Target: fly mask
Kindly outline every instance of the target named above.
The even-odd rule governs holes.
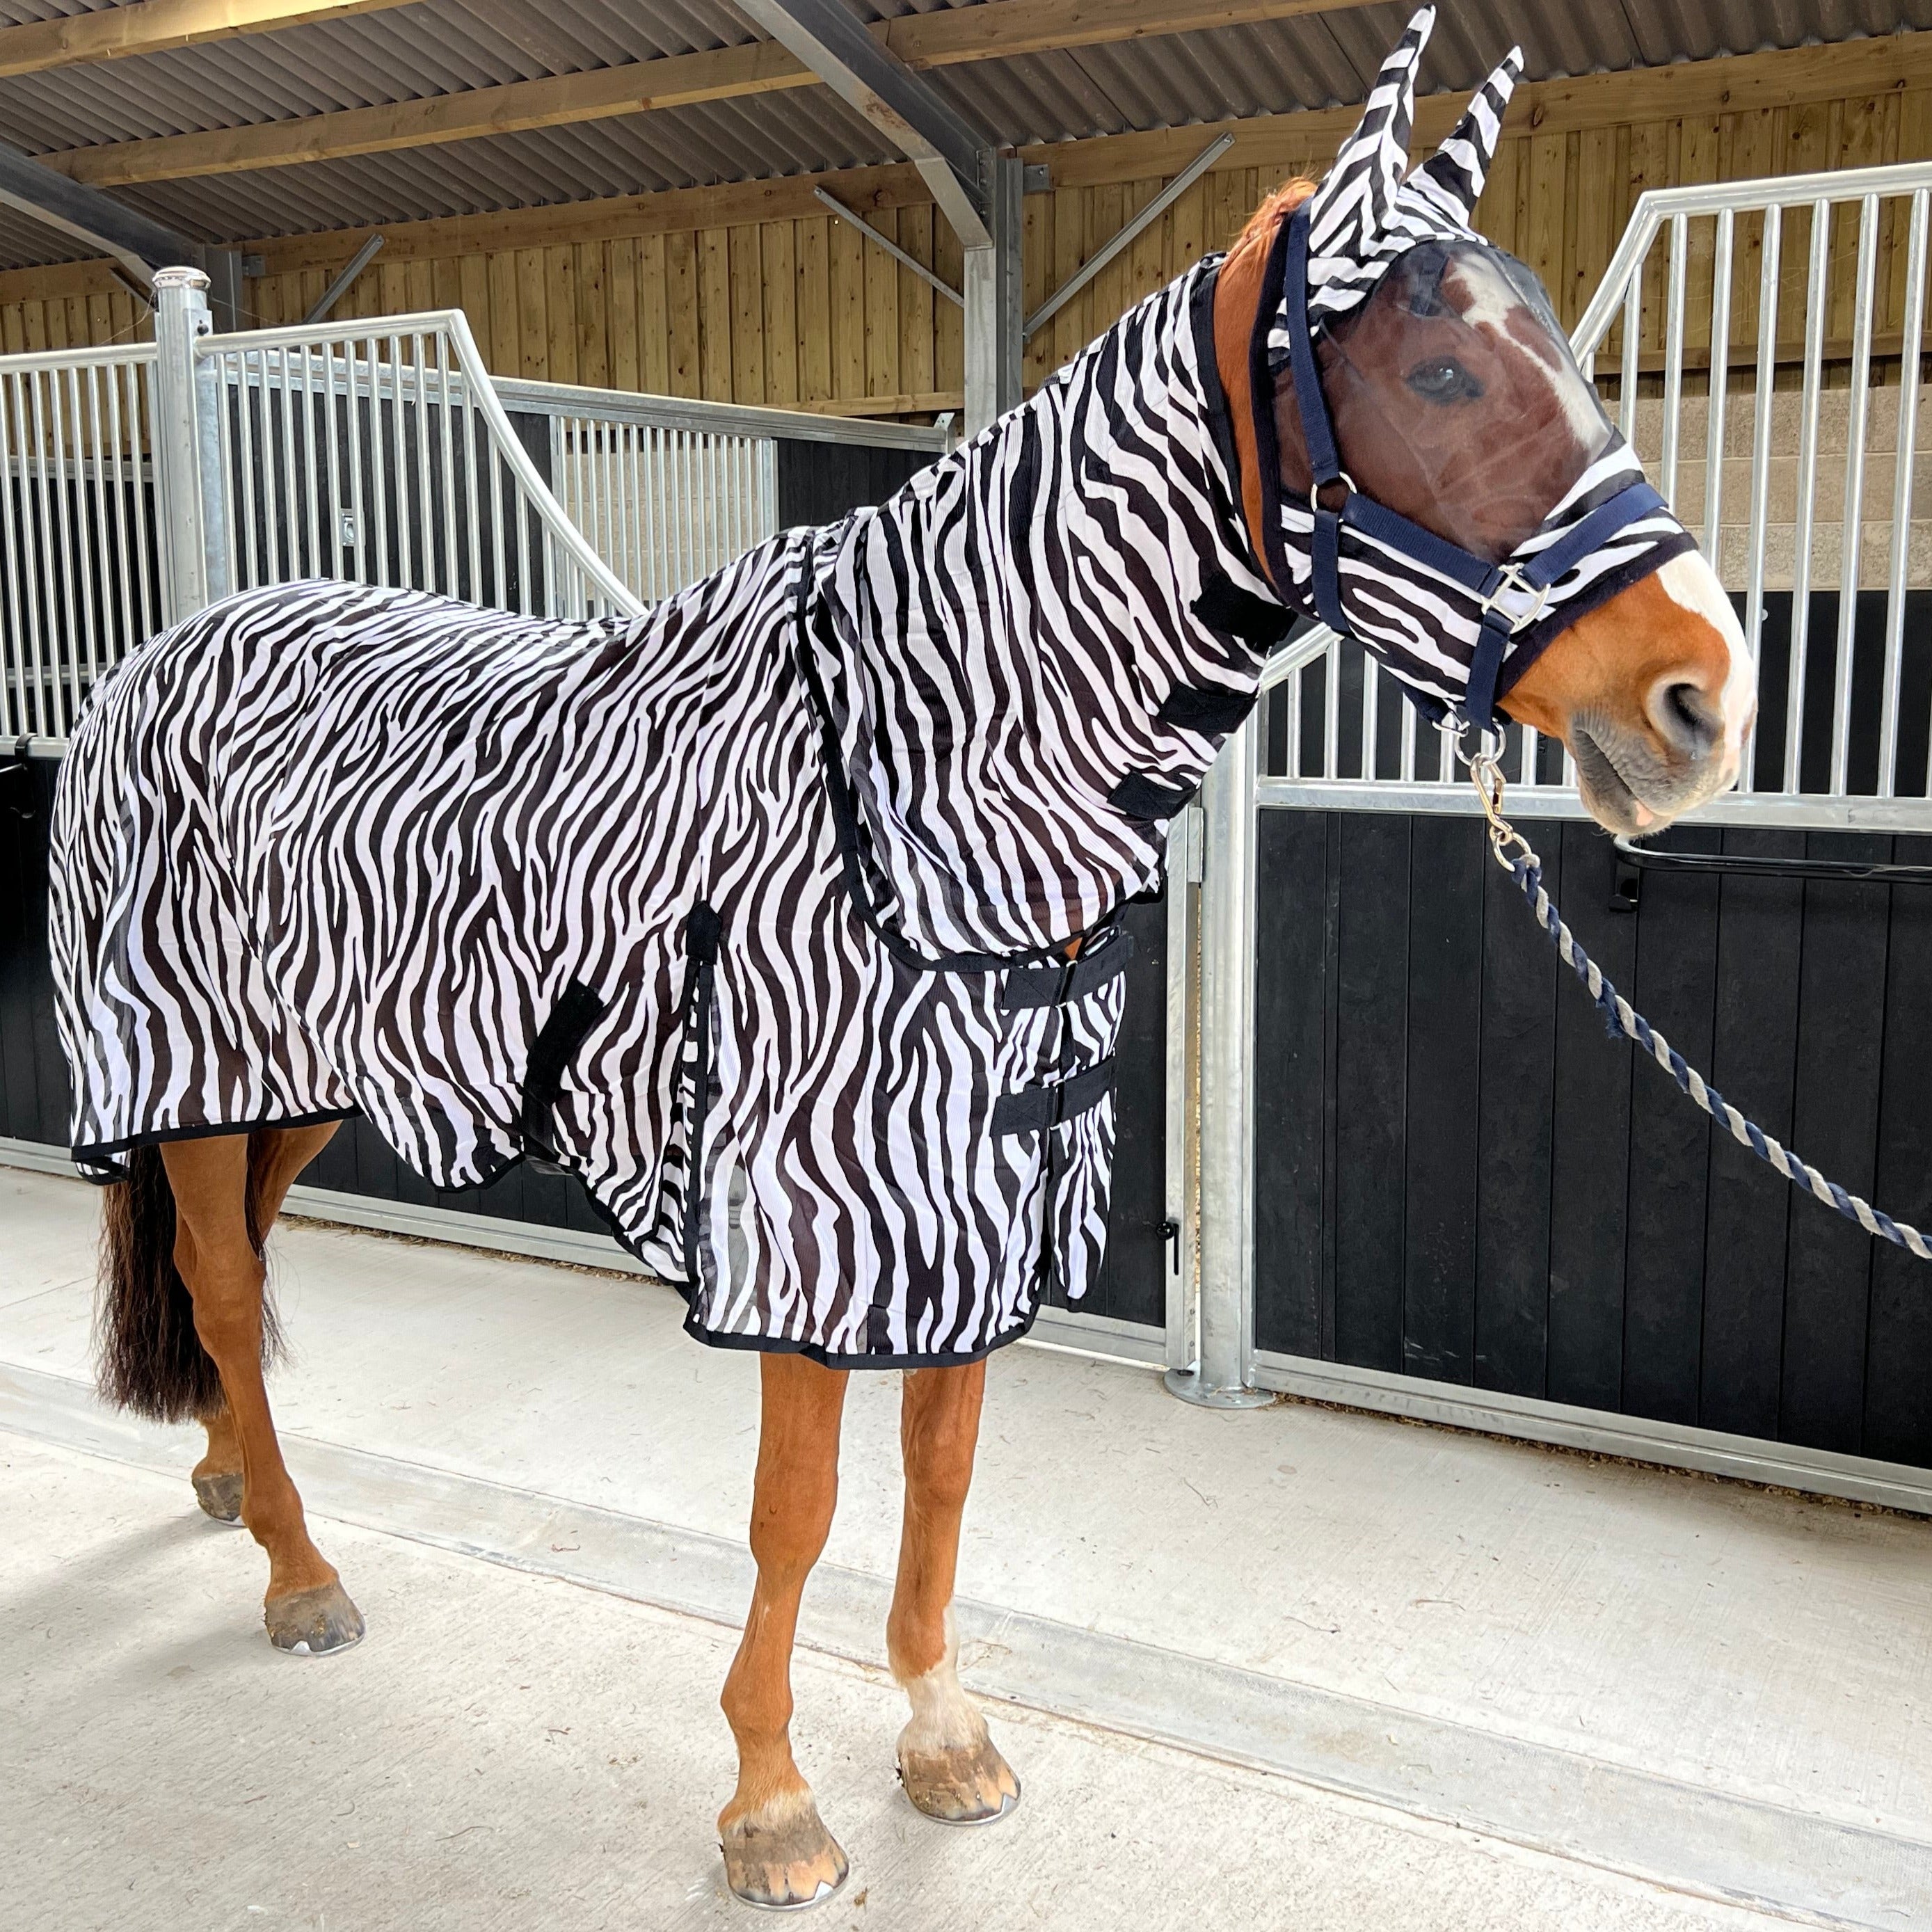
[[[1695,544],[1654,489],[1572,359],[1546,298],[1528,270],[1484,242],[1470,226],[1522,60],[1515,50],[1478,91],[1465,116],[1432,158],[1405,179],[1417,65],[1435,15],[1418,12],[1382,70],[1360,124],[1318,189],[1277,230],[1268,258],[1249,355],[1268,562],[1278,589],[1380,659],[1432,719],[1453,715],[1478,730],[1501,730],[1496,706],[1544,649],[1575,621]],[[1343,466],[1316,346],[1325,340],[1330,380],[1352,380],[1358,395],[1373,388],[1348,354],[1370,304],[1397,319],[1394,346],[1435,346],[1402,379],[1411,395],[1449,411],[1482,397],[1462,357],[1439,351],[1456,338],[1534,364],[1557,406],[1516,423],[1477,410],[1448,435],[1459,460],[1430,472],[1426,448],[1403,453],[1423,483],[1415,507],[1436,528],[1359,490]],[[1470,440],[1486,437],[1491,487],[1505,495],[1525,472],[1554,471],[1555,493],[1498,538],[1442,488],[1451,467],[1468,474]],[[1306,494],[1286,486],[1275,394],[1286,374],[1311,478]]]

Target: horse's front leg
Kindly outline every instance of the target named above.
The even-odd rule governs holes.
[[[970,1483],[985,1384],[984,1361],[967,1366],[909,1371],[904,1378],[902,1427],[905,1494],[901,1553],[887,1634],[890,1666],[912,1702],[912,1717],[898,1739],[898,1767],[908,1796],[921,1812],[948,1823],[987,1823],[1006,1815],[1018,1802],[1018,1780],[991,1740],[986,1720],[962,1690],[956,1673],[957,1640],[951,1607],[963,1510]]]
[[[728,1882],[738,1898],[763,1906],[808,1904],[834,1892],[848,1873],[847,1857],[821,1822],[810,1790],[794,1762],[788,1732],[793,1706],[789,1666],[802,1592],[829,1534],[836,1500],[838,1447],[848,1376],[794,1355],[763,1356],[761,1421],[750,1539],[758,1576],[742,1638],[720,1699],[739,1748],[737,1788],[718,1820]]]

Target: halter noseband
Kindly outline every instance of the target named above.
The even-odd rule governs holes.
[[[1267,340],[1276,287],[1286,312],[1294,388],[1313,478],[1311,490],[1312,595],[1318,618],[1343,638],[1353,636],[1342,605],[1340,540],[1344,524],[1391,551],[1459,585],[1480,601],[1484,612],[1460,715],[1478,731],[1501,731],[1494,706],[1567,625],[1553,624],[1534,643],[1510,650],[1511,640],[1543,616],[1554,584],[1627,526],[1667,507],[1648,482],[1632,482],[1598,506],[1550,545],[1526,559],[1497,566],[1360,494],[1342,468],[1316,363],[1307,312],[1308,210],[1304,205],[1281,226],[1271,250],[1250,348],[1251,397],[1264,483],[1280,474]],[[1268,566],[1282,595],[1291,582],[1279,516],[1264,518]],[[1500,602],[1510,592],[1532,600],[1530,608],[1512,616]],[[1425,711],[1440,710],[1433,699],[1410,688],[1407,694]],[[1338,508],[1324,506],[1322,492],[1337,488],[1343,493]]]

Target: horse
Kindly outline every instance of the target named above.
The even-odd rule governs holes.
[[[335,1568],[316,1548],[277,1441],[264,1374],[276,1341],[264,1246],[292,1184],[358,1104],[430,1179],[476,1178],[526,1154],[584,1174],[614,1228],[668,1276],[682,1271],[700,1339],[760,1351],[761,1415],[751,1524],[757,1580],[722,1709],[738,1747],[737,1784],[717,1820],[730,1889],[764,1906],[808,1905],[842,1882],[848,1863],[794,1760],[790,1660],[802,1592],[836,1508],[842,1408],[855,1367],[902,1371],[903,1534],[885,1646],[910,1710],[896,1768],[929,1818],[989,1822],[1018,1800],[1021,1784],[958,1680],[950,1608],[991,1349],[1024,1332],[1044,1288],[1090,1266],[1112,1116],[1105,1092],[1121,943],[1111,908],[1156,866],[1166,824],[1252,699],[1269,646],[1326,602],[1360,630],[1434,713],[1458,689],[1438,647],[1450,596],[1383,538],[1342,526],[1334,488],[1496,572],[1609,461],[1612,434],[1534,276],[1460,226],[1479,191],[1508,74],[1442,150],[1446,161],[1403,214],[1408,103],[1423,16],[1325,183],[1293,181],[1265,200],[1223,257],[1149,299],[1031,400],[850,527],[778,544],[629,626],[550,625],[540,632],[423,600],[287,587],[231,600],[155,641],[104,680],[69,754],[56,826],[62,1029],[77,1072],[76,1159],[105,1185],[104,1392],[151,1414],[200,1419],[207,1450],[190,1473],[212,1516],[238,1521],[268,1555],[264,1622],[280,1648],[314,1656],[353,1644],[364,1624]],[[707,706],[752,680],[706,654],[764,639],[767,739],[718,748],[724,763],[767,766],[784,821],[694,830],[675,811],[658,839],[658,769],[592,761],[631,813],[595,819],[598,850],[647,845],[648,880],[620,870],[619,897],[707,868],[706,898],[676,901],[681,950],[652,956],[613,1011],[591,946],[466,1005],[388,980],[340,1019],[356,974],[404,928],[370,900],[426,854],[486,854],[519,930],[559,926],[553,898],[505,869],[513,852],[535,872],[578,848],[543,817],[572,786],[552,725],[627,698],[653,664],[646,646],[677,645],[676,703],[721,734]],[[1752,717],[1751,660],[1715,574],[1666,512],[1637,525],[1649,546],[1537,641],[1510,652],[1487,718],[1561,738],[1576,758],[1582,798],[1607,828],[1646,832],[1735,779]],[[790,1084],[848,1053],[851,1028],[820,1012],[834,944],[863,949],[859,1012],[915,1073],[890,1132],[847,1154],[910,1219],[910,1119],[934,1147],[960,1136],[964,1205],[897,1246],[842,1222],[792,1171],[848,1124],[745,1099],[762,1058],[786,1054]],[[428,803],[395,779],[427,736],[482,760],[505,707],[454,724],[439,686],[411,686],[407,734],[358,740],[346,701],[322,731],[312,708],[358,676],[372,694],[427,626],[509,679],[524,734],[505,757],[526,788],[487,823],[436,764]],[[229,1007],[177,960],[164,1040],[112,1003],[162,938],[215,932],[207,969],[245,976]],[[730,1160],[763,1217],[758,1294],[716,1259]],[[1285,274],[1327,293],[1311,398],[1303,341],[1285,358],[1266,352]],[[318,857],[300,819],[324,756],[357,821]],[[463,1034],[404,1079],[330,1059]],[[1505,645],[1532,635],[1551,586],[1514,578]],[[733,907],[784,870],[782,913],[734,926]],[[933,1069],[966,1068],[976,1096],[950,1113],[928,1091]],[[926,1041],[977,1024],[995,1042],[984,1064]],[[1348,304],[1337,266],[1397,236]],[[772,1028],[734,1018],[768,979]],[[670,902],[640,899],[626,930],[656,930]],[[407,827],[461,822],[441,845],[404,843]],[[1492,584],[1462,614],[1475,626],[1509,601]],[[146,1112],[95,1117],[146,1079]],[[455,889],[427,874],[414,921]],[[394,1094],[432,1084],[440,1098],[398,1112]]]

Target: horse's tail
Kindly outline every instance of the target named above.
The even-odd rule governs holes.
[[[225,1400],[215,1363],[202,1345],[195,1327],[192,1295],[176,1263],[176,1205],[159,1149],[148,1145],[132,1149],[123,1158],[128,1178],[104,1189],[99,1330],[99,1386],[104,1400],[146,1417],[168,1423],[213,1419],[224,1410]],[[246,1208],[250,1240],[260,1252],[258,1196],[269,1143],[268,1134],[251,1135]],[[264,1287],[262,1313],[264,1361],[279,1347],[278,1330]]]

